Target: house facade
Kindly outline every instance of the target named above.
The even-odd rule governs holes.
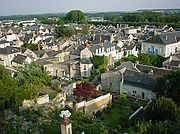
[[[150,53],[163,56],[164,57],[168,57],[173,54],[180,50],[180,31],[176,31],[178,32],[172,32],[164,33],[154,36],[146,41],[142,42],[141,52],[144,53]]]

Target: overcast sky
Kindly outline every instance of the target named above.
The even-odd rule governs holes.
[[[85,12],[92,11],[133,11],[137,9],[147,9],[168,8],[180,8],[180,0],[0,0],[0,16],[5,15],[29,14],[46,13],[54,13],[65,12],[69,11],[73,9],[79,9]]]

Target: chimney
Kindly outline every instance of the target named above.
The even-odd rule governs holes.
[[[66,116],[67,115],[63,115],[63,119],[64,119],[62,123],[61,124],[61,134],[72,134],[72,125],[69,120]]]
[[[93,34],[93,42],[95,39],[95,34]]]
[[[38,42],[38,50],[42,49],[41,48],[41,46]]]
[[[166,40],[168,40],[167,34],[166,36]]]
[[[102,38],[102,34],[100,34],[100,43],[104,42],[103,41]]]
[[[177,37],[175,35],[175,42],[177,42]]]

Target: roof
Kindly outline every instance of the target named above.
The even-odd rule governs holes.
[[[180,31],[175,31],[177,32],[172,32],[157,34],[159,35],[154,36],[146,41],[144,42],[154,43],[166,45],[174,43],[178,43],[176,42],[180,41]]]
[[[125,62],[122,64],[116,67],[115,70],[119,70],[125,67],[132,70],[139,71],[134,67],[134,63],[130,62],[132,61],[128,61],[126,62]]]
[[[0,44],[10,43],[8,42],[10,41],[4,40],[0,40]]]
[[[92,64],[92,63],[89,58],[82,58],[80,62],[83,64]]]
[[[21,51],[21,48],[8,46],[4,48],[0,48],[0,54],[10,54],[17,53]]]
[[[153,70],[153,74],[161,76],[167,75],[171,73],[173,71],[168,69],[162,68],[160,68],[151,66],[139,64],[136,64],[136,68],[140,71],[144,73],[147,73],[151,71],[152,70]]]
[[[155,88],[156,82],[157,77],[155,76],[143,73],[132,70],[127,69],[125,72],[124,77],[124,82],[127,84],[134,85],[140,87],[141,87],[152,90]]]
[[[24,63],[27,57],[27,56],[22,55],[18,54],[12,61],[13,62],[20,64]]]
[[[103,48],[104,48],[104,52],[107,52],[107,48],[109,48],[113,47],[114,46],[111,42],[107,41],[105,41],[101,46],[101,43],[93,45],[88,49],[93,53],[96,53],[96,49]],[[110,50],[111,50],[112,49],[110,49]]]

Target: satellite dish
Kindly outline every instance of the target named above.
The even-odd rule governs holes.
[[[69,110],[64,110],[66,111],[61,111],[60,117],[64,118],[64,116],[68,118],[71,116],[71,112],[70,114]]]

